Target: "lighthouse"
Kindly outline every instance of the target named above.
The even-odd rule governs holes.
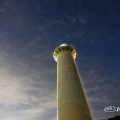
[[[57,63],[57,120],[93,120],[90,110],[90,108],[88,104],[87,99],[83,85],[79,75],[77,67],[75,61],[76,55],[76,51],[72,46],[65,44],[63,44],[56,48],[55,49],[53,55],[54,59]]]

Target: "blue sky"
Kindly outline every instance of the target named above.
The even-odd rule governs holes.
[[[120,99],[119,95],[120,87],[119,88],[120,82],[120,62],[120,53],[119,55],[120,47],[120,13],[119,15],[120,10],[119,6],[120,2],[116,0],[69,0],[43,0],[0,0],[0,91],[0,120],[56,120],[56,63],[53,59],[52,55],[55,47],[63,43],[71,44],[76,48],[77,54],[76,62],[80,73],[81,79],[83,81],[84,85],[92,111],[93,111],[94,119],[97,120],[100,118],[107,118],[115,115],[120,113],[115,112],[111,114],[104,112],[104,108],[110,105],[116,106],[120,106]]]

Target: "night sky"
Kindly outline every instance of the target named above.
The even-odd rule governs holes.
[[[79,70],[81,79],[83,82],[88,98],[89,103],[91,107],[94,118],[94,120],[98,120],[101,118],[106,118],[111,117],[115,115],[120,114],[119,112],[108,113],[104,112],[104,108],[108,106],[116,106],[120,107],[120,63],[120,0],[0,0],[0,120],[56,120],[56,63],[53,59],[53,52],[56,47],[63,43],[66,43],[72,45],[76,48],[77,54],[76,62]]]

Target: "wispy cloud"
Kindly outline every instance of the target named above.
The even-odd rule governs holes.
[[[55,112],[56,106],[56,98],[55,85],[53,81],[55,81],[51,76],[55,71],[52,67],[48,69],[48,68],[41,64],[41,68],[37,67],[38,63],[39,65],[39,60],[47,65],[44,61],[49,53],[48,54],[49,51],[44,50],[44,47],[48,47],[46,46],[42,46],[43,50],[42,54],[39,55],[37,51],[35,55],[37,57],[37,61],[34,59],[36,61],[35,66],[29,64],[34,60],[30,59],[27,64],[27,61],[21,61],[21,59],[17,59],[7,51],[4,51],[4,49],[1,50],[3,50],[0,55],[0,60],[1,58],[0,65],[1,65],[0,72],[0,90],[1,88],[0,95],[0,103],[1,108],[0,111],[6,113],[6,114],[0,114],[1,120],[16,119],[17,115],[19,115],[19,119],[24,120],[29,119],[31,120],[39,118],[39,119],[44,116],[44,119],[46,119],[45,113],[49,115],[47,117],[51,116],[51,109],[54,113]],[[20,54],[24,51],[24,54],[29,56],[28,54],[29,48],[30,50],[33,45],[34,48],[36,44],[37,46],[37,42],[32,42],[31,46],[31,41],[28,46],[28,43],[25,48]],[[54,115],[53,117],[50,119],[53,119]],[[53,87],[50,86],[52,85]],[[5,115],[8,114],[7,116]]]

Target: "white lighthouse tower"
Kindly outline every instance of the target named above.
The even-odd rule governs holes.
[[[75,61],[76,55],[76,51],[72,46],[64,44],[63,44],[56,48],[53,54],[53,56],[55,60],[57,63],[57,120],[93,120],[90,110],[85,93],[82,83],[82,82],[80,79],[78,71],[76,65]]]

